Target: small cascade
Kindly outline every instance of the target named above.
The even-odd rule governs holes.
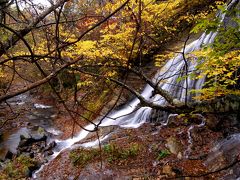
[[[188,132],[188,146],[185,152],[184,151],[184,156],[187,158],[189,158],[189,156],[192,150],[193,144],[192,131],[195,129],[200,128],[204,126],[205,126],[205,119],[201,114],[197,114],[200,118],[201,116],[202,122],[200,124],[196,125],[191,125],[189,128],[187,132]]]

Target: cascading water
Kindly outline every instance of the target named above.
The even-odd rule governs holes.
[[[193,80],[189,78],[187,80],[178,81],[178,78],[184,70],[186,63],[184,60],[184,54],[188,54],[194,51],[199,49],[203,46],[212,43],[217,34],[217,33],[212,32],[208,34],[204,33],[198,39],[187,45],[181,53],[167,62],[155,76],[152,80],[154,83],[158,83],[161,88],[171,93],[172,96],[180,101],[184,102],[185,98],[189,100],[191,99],[191,95],[185,96],[186,86],[187,90],[196,89],[200,89],[204,83],[204,79]],[[121,108],[122,109],[112,111],[108,116],[102,120],[100,126],[109,126],[116,125],[121,127],[132,128],[137,128],[142,124],[149,120],[152,112],[152,108],[148,107],[139,107],[140,101],[136,98],[130,102]],[[58,155],[62,151],[73,146],[73,145],[86,137],[90,133],[88,132],[94,130],[95,126],[94,124],[89,124],[84,128],[90,131],[82,130],[77,136],[66,140],[56,140],[57,144],[58,144],[53,155],[49,158],[52,159]],[[158,95],[153,95],[153,89],[150,85],[146,85],[146,86],[141,94],[144,98],[152,102],[156,103],[160,105],[165,105],[167,102],[162,96]],[[194,71],[196,64],[196,58],[195,62],[191,61],[188,61],[188,72]],[[98,140],[87,143],[81,145],[85,147],[89,147],[97,145]],[[228,6],[229,9],[237,0],[233,0]],[[225,15],[220,13],[220,17],[223,21]],[[100,137],[100,141],[106,138],[108,137]],[[34,174],[36,175],[42,168]]]
[[[151,114],[152,108],[148,107],[144,107],[138,108],[140,102],[137,98],[127,104],[119,110],[113,111],[109,116],[102,120],[101,126],[106,126],[117,125],[122,127],[135,128],[139,127],[140,125],[144,123],[149,119]],[[157,82],[164,78],[164,82],[160,82],[159,85],[161,88],[169,92],[172,92],[172,96],[182,101],[186,98],[183,92],[185,88],[186,83],[180,84],[176,81],[179,76],[179,72],[184,68],[185,63],[183,59],[183,53],[170,60],[166,64],[156,75],[153,79],[153,81]],[[216,33],[205,34],[205,32],[201,37],[193,42],[186,46],[185,53],[189,53],[200,48],[202,45],[210,43],[214,40]],[[55,155],[64,149],[71,147],[75,143],[83,139],[87,136],[89,132],[83,129],[78,135],[72,138],[62,141],[55,141],[59,144],[58,149]],[[158,95],[152,96],[153,89],[150,85],[146,85],[146,86],[141,94],[146,99],[161,105],[167,104],[165,100],[162,96]],[[197,80],[196,81],[189,79],[188,80],[189,89],[200,89],[204,81],[203,79]],[[94,130],[95,126],[94,124],[90,124],[84,128],[91,131]],[[189,63],[189,71],[194,70],[195,63]]]
[[[136,110],[137,106],[138,106],[140,102],[137,98],[132,101],[123,107],[119,110],[114,111],[107,117],[102,121],[101,126],[105,126],[118,125],[122,127],[126,127],[137,128],[149,118],[152,110],[150,107],[142,107]],[[174,58],[168,61],[166,65],[156,75],[153,80],[157,82],[161,79],[165,79],[168,80],[163,82],[165,83],[160,83],[159,86],[167,91],[171,91],[173,96],[174,96],[180,100],[184,100],[185,96],[183,92],[185,88],[183,87],[179,88],[177,80],[179,72],[183,69],[184,65],[185,65],[182,53]],[[214,40],[216,33],[205,34],[205,32],[201,37],[190,44],[185,48],[185,53],[189,53],[200,48],[202,45],[210,43]],[[167,103],[162,96],[156,95],[151,98],[153,89],[149,84],[144,89],[141,95],[145,98],[161,105]],[[63,141],[57,141],[62,143],[63,149],[68,148],[75,143],[81,140],[87,136],[89,132],[84,130],[82,130],[77,136],[70,139]],[[196,82],[188,78],[189,89],[200,89],[204,81],[205,80],[201,79]],[[92,130],[96,127],[92,124],[85,127],[88,130]],[[192,62],[189,69],[194,69],[195,64]]]

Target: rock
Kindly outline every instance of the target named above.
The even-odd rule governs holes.
[[[209,113],[205,115],[206,119],[206,126],[210,129],[214,131],[220,131],[223,133],[224,137],[226,137],[233,134],[238,133],[240,128],[240,120],[237,114],[235,113],[216,114],[213,113]]]
[[[0,142],[2,142],[3,138],[3,134],[4,133],[0,132]]]
[[[2,161],[6,161],[8,159],[12,159],[13,155],[14,154],[10,151],[6,149],[2,149],[0,153],[0,160]]]
[[[10,150],[4,149],[2,151],[1,149],[0,156],[0,161],[6,161],[8,159],[12,160],[10,159],[12,159],[14,155]]]
[[[185,105],[185,103],[177,99],[173,99],[173,104],[177,107],[181,107]]]
[[[172,170],[177,176],[182,175],[182,170],[178,168],[174,167],[173,166]]]
[[[181,153],[182,153],[183,146],[180,141],[178,141],[175,137],[171,137],[167,139],[167,143],[165,145],[169,150],[170,152],[178,156],[178,158],[181,158],[182,157]]]
[[[32,177],[33,172],[37,170],[41,167],[42,164],[40,162],[36,162],[36,163],[29,167],[28,168],[28,176],[26,177]]]
[[[50,149],[47,153],[48,156],[53,155],[55,153],[51,150]]]
[[[55,153],[51,150],[46,151],[44,153],[44,157],[46,157],[54,154]]]
[[[29,155],[30,158],[34,158],[34,153],[32,152],[30,152]]]
[[[104,127],[99,127],[98,132],[99,137],[103,137],[113,132],[114,131],[115,131],[120,127],[116,126],[108,126]],[[79,142],[82,143],[86,143],[97,139],[97,137],[96,132],[91,132],[93,133],[89,133],[86,138],[85,138],[81,141]]]
[[[179,124],[175,121],[178,121],[178,114],[171,114],[168,116],[167,123],[168,127],[177,127],[178,125]]]
[[[14,154],[10,151],[8,150],[6,154],[5,159],[12,159]]]
[[[26,133],[20,135],[20,140],[23,139],[27,139],[31,137],[31,136],[28,132],[24,132]],[[24,131],[26,131],[26,128],[24,128]]]
[[[36,142],[40,142],[41,141],[46,142],[47,138],[47,136],[45,135],[41,136],[39,136],[35,138],[31,137],[27,138],[20,136],[20,140],[18,148],[19,147],[29,146]]]
[[[32,176],[32,172],[28,169],[30,168],[26,168],[24,172],[24,176],[27,177],[31,177]]]
[[[196,107],[197,110],[210,113],[222,112],[223,113],[233,112],[237,113],[239,111],[240,107],[240,96],[234,95],[227,95],[223,97],[215,98],[215,99],[203,102]]]
[[[216,130],[218,125],[220,121],[220,119],[215,116],[217,115],[211,114],[207,114],[206,117],[206,122],[205,122],[207,127],[212,130]]]
[[[168,118],[169,114],[168,112],[162,111],[155,109],[153,109],[151,113],[150,122],[153,123],[161,124],[166,122]]]
[[[43,128],[39,127],[40,128],[36,131],[38,132],[32,133],[32,138],[36,140],[37,141],[46,141],[47,137],[47,132],[45,132],[45,130]]]
[[[44,151],[48,151],[51,150],[57,145],[55,141],[54,141],[50,143],[44,148]]]
[[[207,159],[204,164],[207,166],[210,171],[215,171],[221,168],[223,168],[229,166],[233,163],[239,158],[240,154],[240,134],[235,134],[228,137],[221,141],[216,145],[215,145],[211,151],[208,155]]]
[[[24,147],[20,147],[17,149],[21,152],[19,153],[24,152],[30,152],[31,151],[31,147],[27,146],[22,146]]]

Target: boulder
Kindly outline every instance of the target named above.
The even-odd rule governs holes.
[[[180,160],[182,156],[182,154],[183,146],[181,142],[174,137],[171,137],[167,139],[167,143],[164,145],[167,147],[171,153],[177,155]]]
[[[225,167],[227,167],[233,164],[240,156],[240,133],[229,136],[218,143],[213,147],[211,151],[208,155],[206,160],[204,164],[210,171],[215,171]]]
[[[14,155],[11,151],[8,150],[6,154],[5,159],[12,159]]]
[[[44,149],[44,151],[50,151],[51,150],[57,145],[55,141],[53,141],[47,145]]]
[[[45,142],[46,142],[47,138],[48,137],[44,134],[42,135],[40,135],[32,137],[26,137],[22,135],[20,136],[20,140],[18,148],[19,146],[20,148],[26,146],[31,146],[33,143],[42,141]]]

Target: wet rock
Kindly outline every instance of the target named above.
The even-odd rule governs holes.
[[[218,112],[219,113],[234,112],[238,112],[240,108],[240,96],[234,95],[226,95],[226,96],[213,99],[214,100],[202,102],[201,104],[196,107],[196,109],[201,111],[210,113],[214,113]]]
[[[53,155],[55,153],[51,150],[48,151],[48,156]]]
[[[185,103],[177,99],[173,99],[173,102],[176,107],[181,107],[185,105]]]
[[[228,137],[221,141],[215,146],[213,148],[209,154],[206,161],[205,160],[205,165],[207,166],[210,171],[215,171],[221,168],[223,168],[229,166],[235,162],[240,156],[240,134],[235,134]]]
[[[5,159],[12,159],[14,155],[11,151],[8,150],[6,154]]]
[[[6,149],[2,149],[0,153],[0,160],[2,161],[6,161],[8,159],[12,159],[13,155],[14,154],[10,151]]]
[[[104,137],[109,134],[115,131],[120,127],[116,126],[107,126],[105,127],[99,127],[98,132],[99,137]],[[92,141],[97,139],[97,135],[96,132],[91,132],[93,133],[89,133],[86,138],[82,141],[80,141],[80,143],[84,143]]]
[[[178,119],[178,114],[171,114],[168,116],[167,123],[168,127],[176,127],[180,124],[177,123]]]
[[[46,151],[44,153],[44,157],[47,157],[54,154],[55,153],[51,150]]]
[[[26,177],[32,177],[33,172],[37,170],[41,167],[42,164],[40,162],[36,162],[36,163],[29,167],[28,168],[28,176]]]
[[[33,131],[35,128],[35,131],[32,132],[31,137],[37,141],[42,141],[46,139],[48,134],[46,133],[48,132],[44,131],[46,130],[41,127],[36,126],[36,127],[33,128]]]
[[[207,128],[216,132],[222,132],[224,136],[224,137],[228,137],[230,135],[235,134],[240,132],[240,119],[237,114],[238,113],[223,113],[225,114],[217,113],[219,114],[213,113],[209,113],[205,115],[206,119],[206,126],[209,127]]]
[[[40,135],[34,138],[35,137],[30,137],[26,138],[26,137],[21,135],[20,138],[19,147],[29,146],[36,142],[40,142],[41,141],[46,142],[47,138],[47,137],[45,134],[41,136]]]
[[[51,150],[57,145],[55,141],[54,141],[50,143],[45,147],[44,151],[47,151]]]
[[[153,123],[159,123],[161,124],[165,122],[166,121],[167,121],[169,114],[168,112],[162,111],[155,109],[153,109],[151,113],[150,122]]]
[[[46,142],[47,140],[47,136],[45,132],[41,133],[43,132],[34,132],[36,133],[32,133],[32,134],[27,136],[21,135],[20,136],[20,141],[18,146],[19,148],[23,147],[30,146],[34,143],[44,141],[42,142]]]
[[[24,152],[30,152],[31,151],[31,147],[29,146],[22,146],[24,147],[19,147],[18,149],[19,153]]]
[[[22,140],[27,139],[31,137],[30,134],[26,133],[27,134],[20,134],[20,140]]]
[[[173,166],[172,170],[177,176],[182,175],[182,170],[178,168],[174,167]]]

